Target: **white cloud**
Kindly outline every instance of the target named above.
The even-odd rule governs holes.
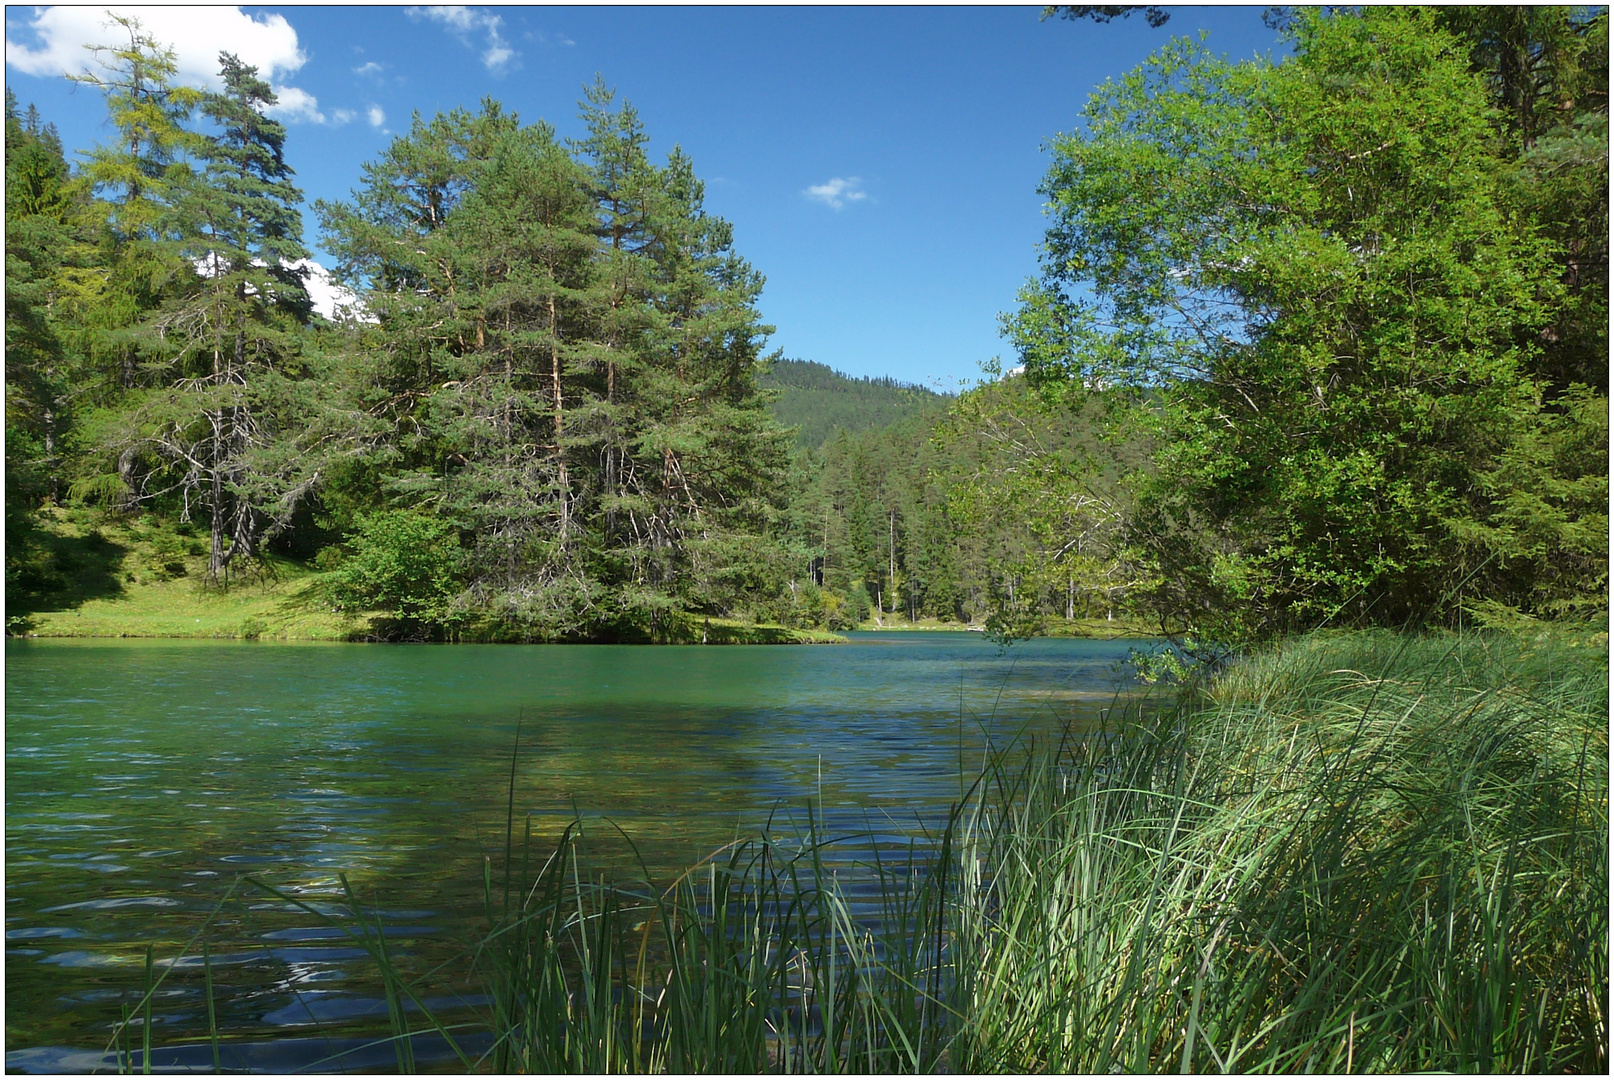
[[[407,10],[411,18],[427,18],[441,23],[462,33],[467,33],[477,25],[477,16],[469,7],[459,6],[417,6]]]
[[[803,193],[811,199],[822,202],[836,210],[841,210],[846,203],[860,201],[868,198],[867,193],[861,189],[861,179],[854,176],[846,178],[833,178],[825,183],[808,187]]]
[[[342,126],[353,121],[358,114],[352,110],[343,108],[333,110],[330,123],[334,126]]]
[[[308,121],[317,124],[326,123],[326,117],[318,108],[317,98],[296,87],[281,87],[277,86],[273,88],[278,100],[277,104],[265,110],[267,114],[288,122]]]
[[[50,76],[100,70],[93,55],[86,46],[127,44],[127,31],[111,21],[110,14],[137,19],[146,33],[174,49],[178,80],[186,84],[219,88],[219,51],[225,47],[269,81],[298,71],[308,59],[299,46],[296,32],[280,14],[249,16],[235,7],[65,7],[36,8],[28,27],[38,41],[34,47],[11,39],[9,19],[6,46],[6,64],[26,74]]]
[[[12,39],[9,19],[5,61],[9,67],[29,75],[52,76],[104,71],[90,47],[127,45],[129,31],[111,20],[113,15],[136,19],[145,33],[173,50],[178,83],[214,89],[220,88],[219,55],[221,49],[234,53],[243,63],[257,68],[259,75],[273,84],[280,103],[267,111],[286,121],[326,122],[312,93],[279,82],[301,69],[307,60],[295,31],[281,14],[249,16],[236,7],[58,6],[35,9],[27,25],[35,40],[33,44]]]
[[[380,77],[384,70],[382,65],[373,61],[369,61],[359,67],[352,69],[354,74],[359,76]]]
[[[454,33],[467,47],[471,47],[470,34],[480,31],[486,34],[486,47],[482,54],[482,62],[489,71],[497,74],[519,54],[511,48],[501,33],[502,17],[491,12],[462,6],[409,7],[405,12],[414,20],[426,19],[440,23]]]
[[[368,111],[368,120],[372,127],[380,128],[385,123],[386,117],[384,112],[380,106],[376,105],[371,105]]]

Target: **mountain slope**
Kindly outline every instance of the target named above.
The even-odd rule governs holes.
[[[920,386],[900,383],[889,378],[852,378],[814,361],[780,360],[758,381],[763,388],[781,391],[772,408],[781,424],[797,427],[796,444],[803,448],[817,448],[831,439],[839,428],[852,433],[887,427],[914,415],[943,412],[953,398]]]

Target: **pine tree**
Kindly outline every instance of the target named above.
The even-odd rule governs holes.
[[[103,92],[115,139],[88,152],[79,178],[96,195],[80,231],[95,249],[68,260],[61,274],[64,343],[75,368],[72,374],[77,412],[82,415],[87,445],[104,449],[114,442],[126,393],[152,384],[151,373],[143,369],[144,323],[161,304],[187,287],[195,273],[173,247],[163,219],[169,214],[174,185],[188,175],[189,115],[203,98],[197,89],[172,84],[177,70],[173,51],[152,38],[135,18],[113,15],[113,22],[128,35],[128,45],[95,47],[101,71],[70,77]],[[149,494],[156,463],[145,459],[141,448],[123,440],[112,462],[101,464],[97,453],[84,454],[72,490],[81,497],[102,498],[127,511]]]
[[[653,320],[648,305],[654,278],[654,237],[649,228],[658,189],[657,175],[646,154],[648,138],[631,104],[612,111],[614,93],[599,79],[586,89],[580,116],[589,131],[588,137],[569,145],[589,172],[588,181],[596,212],[595,231],[600,251],[600,279],[609,291],[598,341],[605,379],[604,395],[593,403],[591,422],[598,429],[604,474],[601,491],[604,541],[608,548],[619,547],[625,538],[620,532],[619,506],[622,466],[628,458],[631,420],[619,406],[618,381],[634,379],[640,341]]]
[[[604,292],[599,288],[590,202],[582,170],[543,124],[505,135],[447,227],[455,244],[460,277],[459,317],[474,324],[474,345],[457,356],[455,387],[442,412],[456,446],[469,462],[457,477],[453,510],[475,530],[478,603],[497,619],[519,626],[553,624],[569,632],[585,619],[599,588],[580,557],[589,506],[597,500],[597,440],[586,422]]]
[[[777,531],[785,442],[755,383],[764,328],[753,306],[762,279],[734,254],[729,226],[705,213],[692,167],[680,153],[661,169],[644,157],[645,137],[630,107],[613,110],[609,92],[596,86],[584,106],[590,137],[564,148],[547,125],[522,126],[489,101],[478,115],[458,113],[415,124],[367,172],[351,203],[319,206],[343,281],[359,289],[372,321],[350,327],[359,361],[375,372],[384,391],[368,404],[394,422],[380,493],[392,503],[450,516],[465,532],[467,587],[459,602],[464,617],[488,620],[480,632],[527,637],[662,635],[680,608],[727,612],[758,593],[783,591]]]

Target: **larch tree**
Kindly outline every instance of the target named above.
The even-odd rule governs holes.
[[[191,136],[192,155],[201,168],[168,168],[165,212],[157,225],[167,244],[186,264],[191,284],[143,324],[152,387],[136,395],[122,422],[122,440],[167,462],[168,489],[181,492],[186,513],[199,506],[211,520],[208,580],[222,580],[232,560],[258,555],[263,538],[285,527],[299,502],[319,481],[322,446],[333,433],[317,419],[319,396],[308,385],[301,328],[308,318],[309,301],[297,263],[308,255],[300,240],[299,195],[283,156],[285,128],[263,112],[277,100],[255,69],[221,53],[222,91],[205,93],[200,110],[217,128],[216,134]]]

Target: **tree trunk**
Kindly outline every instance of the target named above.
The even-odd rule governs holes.
[[[893,508],[888,511],[889,537],[889,548],[888,579],[893,588],[894,598],[893,612],[895,608],[895,597],[897,586],[895,575],[894,548],[894,522],[895,512]]]
[[[224,549],[225,521],[222,464],[224,453],[223,427],[224,414],[222,409],[212,409],[207,411],[212,433],[210,469],[211,483],[209,497],[211,524],[211,544],[207,580],[215,584],[219,583],[227,562],[227,557]],[[223,360],[221,351],[216,340],[213,356],[214,387],[220,386],[223,370]]]
[[[123,513],[133,513],[139,502],[135,472],[136,451],[132,446],[120,452],[118,459],[118,472],[125,489],[119,503],[119,510]]]
[[[217,461],[221,448],[220,428],[222,424],[222,416],[214,410],[210,417],[214,431],[214,462],[211,471],[211,484],[209,501],[211,522],[211,541],[209,565],[207,575],[208,580],[215,584],[219,582],[227,561],[224,546],[225,527],[224,496],[221,470]]]
[[[561,516],[560,533],[563,541],[569,529],[569,483],[562,448],[563,412],[563,398],[558,346],[559,333],[557,308],[554,295],[548,297],[551,337],[551,369],[554,410],[554,457],[560,494],[560,512]]]
[[[252,558],[258,554],[258,543],[262,528],[262,515],[246,501],[237,499],[234,515],[235,519],[229,560],[233,561],[237,555]]]

